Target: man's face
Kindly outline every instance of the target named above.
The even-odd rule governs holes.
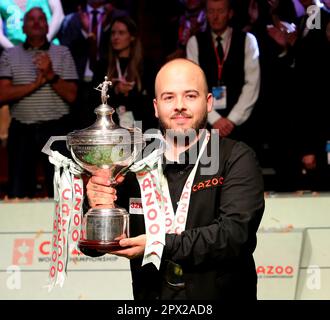
[[[213,32],[218,33],[222,33],[227,27],[229,22],[233,15],[233,11],[230,9],[229,2],[228,0],[217,0],[219,1],[212,0],[208,0],[207,2],[206,9],[206,13],[208,22]]]
[[[36,8],[31,10],[30,10],[25,17],[23,29],[24,32],[28,38],[33,38],[37,37],[39,38],[46,37],[46,36],[48,32],[48,25],[45,14],[43,13],[41,9]]]
[[[172,129],[179,133],[186,133],[193,129],[197,130],[205,127],[207,117],[207,113],[211,111],[212,107],[212,95],[207,93],[206,85],[201,71],[198,66],[185,60],[179,60],[168,63],[158,74],[156,80],[156,98],[154,99],[155,115],[159,119],[162,129]]]

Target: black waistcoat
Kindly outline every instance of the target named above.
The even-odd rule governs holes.
[[[246,34],[240,31],[233,30],[231,42],[226,61],[224,63],[221,81],[227,88],[227,108],[218,112],[223,116],[227,116],[233,107],[237,102],[242,90],[244,83],[245,74],[244,70],[245,48],[245,42]],[[218,73],[217,60],[213,44],[212,36],[210,30],[206,30],[205,32],[201,33],[196,36],[198,45],[199,64],[205,73],[209,89],[210,93],[213,86],[217,86],[218,80]]]

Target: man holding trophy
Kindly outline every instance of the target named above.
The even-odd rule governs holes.
[[[102,170],[95,171],[87,186],[87,194],[90,206],[94,208],[114,205],[114,201],[126,208],[130,215],[130,237],[120,239],[118,248],[111,249],[106,252],[130,259],[133,284],[134,299],[178,299],[255,300],[257,277],[252,254],[256,246],[256,234],[264,209],[263,185],[262,176],[253,151],[243,143],[220,137],[217,133],[206,131],[207,114],[212,110],[213,97],[208,91],[204,73],[198,65],[186,59],[174,59],[161,68],[156,77],[154,107],[166,144],[164,153],[152,160],[152,153],[145,162],[153,165],[145,166],[133,165],[132,171],[124,177],[116,177],[122,183],[115,189],[111,180]]]

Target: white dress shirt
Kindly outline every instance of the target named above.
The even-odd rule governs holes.
[[[247,33],[245,43],[245,56],[244,65],[245,79],[241,94],[236,104],[234,105],[227,118],[236,125],[240,125],[248,119],[252,111],[259,94],[260,84],[259,50],[257,41],[254,35],[250,33]],[[196,36],[192,36],[188,41],[186,49],[187,58],[199,64],[198,44]],[[226,49],[230,44],[232,32],[232,28],[228,27],[225,32],[221,35],[222,39],[221,41],[224,52],[226,56]],[[212,110],[208,115],[208,121],[212,126],[221,116],[216,110]],[[218,36],[212,32],[212,36],[215,46],[217,46],[216,37]]]
[[[98,11],[98,17],[97,15],[98,24],[97,31],[98,35],[97,42],[98,46],[99,46],[102,29],[102,22],[101,24],[103,12],[105,11],[103,6],[100,7],[95,9],[89,5],[87,3],[86,10],[87,14],[88,12],[90,24],[89,25],[89,32],[92,32],[92,18],[93,16],[92,11],[94,10]],[[90,62],[88,58],[84,75],[85,80],[91,80],[93,76],[93,72],[90,68]],[[83,35],[87,40],[88,36],[88,35],[82,28],[81,31]]]

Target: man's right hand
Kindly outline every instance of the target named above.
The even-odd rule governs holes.
[[[219,130],[219,132],[220,136],[225,137],[227,137],[233,131],[235,127],[234,123],[229,120],[228,118],[222,117],[216,121],[213,125],[213,128]]]
[[[109,208],[114,207],[114,202],[117,198],[116,194],[116,190],[111,186],[114,181],[112,181],[112,171],[108,169],[99,169],[94,172],[92,177],[89,180],[86,187],[88,200],[91,207],[105,207]],[[115,184],[122,183],[125,177],[119,174],[115,178]]]
[[[40,87],[45,84],[47,80],[46,79],[44,75],[39,71],[38,71],[36,80],[34,82],[35,90],[36,90]]]
[[[89,204],[92,208],[97,207],[105,207],[109,208],[114,207],[114,202],[117,198],[116,194],[116,190],[110,186],[110,182],[109,177],[101,173],[97,173],[91,177],[86,187]]]
[[[302,159],[302,162],[305,168],[309,170],[313,170],[316,169],[317,164],[316,160],[316,156],[313,154],[307,154],[309,155],[304,155]]]

